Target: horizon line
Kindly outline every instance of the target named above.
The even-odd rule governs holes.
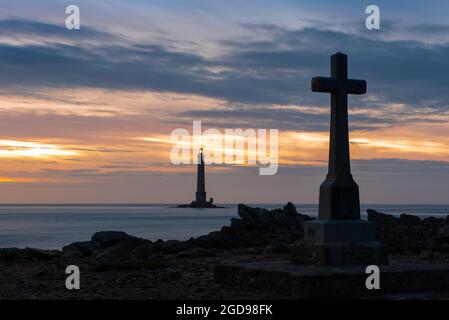
[[[96,206],[107,205],[139,206],[152,205],[167,205],[167,206],[184,204],[185,203],[174,202],[170,203],[166,202],[161,203],[155,202],[88,202],[72,203],[74,202],[48,203],[44,202],[40,203],[33,203],[0,203],[0,206],[83,206],[92,205]],[[295,206],[308,205],[314,205],[318,206],[318,203],[297,203],[290,201],[285,202],[233,202],[229,202],[217,203],[223,205],[236,205],[240,204],[251,205],[284,205],[289,202],[292,202]],[[361,203],[361,206],[376,205],[380,205],[421,206],[449,206],[449,203],[382,203]]]

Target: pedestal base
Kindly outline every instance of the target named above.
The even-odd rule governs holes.
[[[341,265],[383,265],[388,264],[388,254],[385,248],[377,242],[343,243],[319,244],[303,240],[293,245],[291,251],[291,260],[293,264],[308,265],[334,266]]]
[[[293,245],[291,251],[291,261],[295,264],[331,266],[334,265],[367,265],[371,264],[380,265],[388,264],[388,254],[386,248],[376,240],[375,225],[370,222],[359,220],[329,220],[320,219],[304,223],[304,232],[305,236],[304,240],[298,242]]]

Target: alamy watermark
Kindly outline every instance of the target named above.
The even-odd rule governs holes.
[[[365,19],[365,27],[369,30],[374,30],[372,29],[379,30],[380,28],[380,8],[376,5],[370,5],[366,7],[365,12],[365,13],[370,15]]]
[[[198,159],[197,155],[202,147],[204,147],[204,160],[205,164],[218,164],[259,165],[259,175],[273,175],[277,173],[278,167],[278,129],[225,129],[223,134],[219,129],[212,128],[202,131],[202,126],[201,121],[193,121],[192,135],[185,128],[180,128],[173,130],[170,136],[170,140],[174,145],[171,150],[170,155],[171,163],[175,165],[186,164],[198,164]]]
[[[65,24],[67,29],[70,30],[79,30],[80,28],[80,10],[78,6],[76,5],[69,5],[68,7],[67,5],[65,12],[68,16],[66,19]]]
[[[79,290],[80,288],[80,270],[78,266],[74,265],[70,265],[66,267],[65,273],[69,275],[66,279],[65,284],[65,285],[68,290]]]

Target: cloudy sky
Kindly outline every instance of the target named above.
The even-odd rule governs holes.
[[[1,203],[186,202],[194,197],[195,167],[191,165],[175,166],[170,163],[170,132],[177,127],[192,130],[192,121],[201,120],[204,128],[266,128],[279,129],[279,170],[275,176],[259,176],[257,167],[248,165],[220,165],[207,168],[207,191],[217,202],[278,203],[289,201],[300,203],[317,203],[319,186],[326,174],[329,119],[329,96],[310,92],[310,77],[329,75],[329,56],[339,50],[349,55],[349,77],[368,80],[368,94],[349,99],[351,151],[353,174],[360,187],[362,203],[449,203],[449,25],[447,21],[449,1],[351,1],[254,1],[176,0],[30,1],[4,0],[0,2],[0,199]],[[381,12],[381,30],[365,29],[365,7],[370,4],[379,5]],[[81,30],[67,30],[65,8],[73,3],[81,9]]]

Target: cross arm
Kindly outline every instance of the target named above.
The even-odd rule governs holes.
[[[360,80],[352,79],[346,81],[346,87],[347,93],[352,94],[359,94],[357,95],[365,94],[367,90],[367,85],[365,80]]]
[[[324,92],[331,93],[335,91],[337,87],[337,83],[336,83],[335,79],[327,77],[313,77],[311,81],[311,88],[313,92]]]

